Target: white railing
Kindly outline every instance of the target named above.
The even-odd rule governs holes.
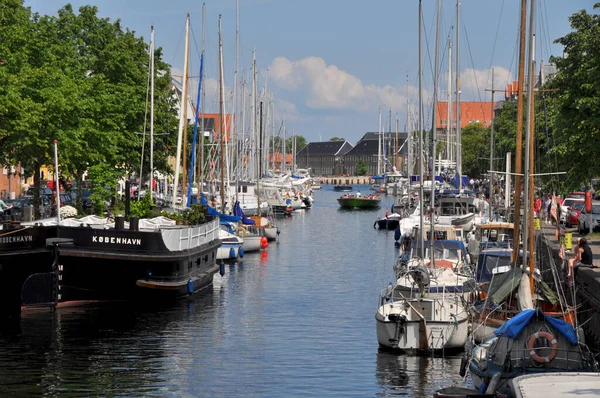
[[[180,226],[161,229],[161,233],[164,243],[168,250],[175,251],[188,250],[217,239],[219,235],[219,218],[198,226]]]

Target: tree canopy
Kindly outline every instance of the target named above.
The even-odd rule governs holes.
[[[557,66],[557,72],[550,79],[545,88],[552,90],[548,94],[548,114],[552,132],[550,152],[555,155],[557,171],[566,171],[565,189],[576,189],[589,182],[592,178],[600,175],[600,164],[597,160],[600,143],[600,14],[591,14],[583,10],[569,17],[573,31],[554,41],[563,45],[565,57],[552,57],[551,61]],[[593,9],[600,9],[600,3],[596,3]]]
[[[139,171],[142,138],[140,133],[149,117],[146,110],[149,64],[148,45],[132,31],[122,28],[120,22],[98,17],[98,8],[91,6],[82,6],[76,14],[69,3],[58,11],[57,16],[41,16],[24,7],[21,0],[0,0],[0,54],[4,54],[0,65],[0,161],[6,165],[22,164],[26,176],[39,177],[39,167],[53,164],[52,142],[58,139],[61,173],[67,178],[81,182],[83,174],[93,165],[101,165],[116,176]],[[162,52],[158,48],[155,52],[155,132],[159,134],[176,131],[177,123],[174,97],[170,85],[171,79],[168,65],[161,60]],[[155,170],[170,171],[166,160],[175,137],[171,134],[155,141]]]

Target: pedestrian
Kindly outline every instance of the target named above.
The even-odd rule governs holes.
[[[407,232],[402,235],[401,242],[402,253],[401,260],[402,262],[406,263],[409,261],[412,247],[412,237],[410,233]]]
[[[574,258],[568,260],[568,276],[574,276],[574,271],[579,267],[587,267],[594,268],[593,263],[593,255],[591,249],[588,244],[587,240],[584,238],[579,238],[575,252]]]
[[[551,203],[552,205],[551,196],[549,195],[547,195],[543,205],[544,221],[547,225],[549,222],[549,217],[551,210]]]

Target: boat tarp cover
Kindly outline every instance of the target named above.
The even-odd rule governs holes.
[[[465,175],[462,175],[462,182],[461,186],[463,187],[467,187],[469,184],[469,177]],[[456,188],[458,188],[459,185],[458,174],[455,174],[454,178],[452,180],[452,185]]]
[[[384,174],[380,176],[372,176],[371,178],[374,180],[384,180],[386,178],[386,174]]]
[[[209,204],[208,203],[204,195],[204,193],[201,193],[201,204],[208,207],[208,214],[214,216],[219,217],[221,221],[235,222],[239,222],[241,219],[241,217],[222,214],[212,207],[207,205]]]
[[[233,211],[235,217],[236,216],[241,217],[242,221],[242,224],[247,225],[255,225],[255,221],[251,219],[245,217],[245,215],[242,209],[241,208],[239,201],[236,201]]]
[[[505,302],[508,297],[518,288],[521,279],[522,269],[514,267],[509,271],[502,274],[496,274],[490,283],[488,291],[489,303],[492,305],[499,305]]]
[[[454,249],[463,251],[467,249],[465,247],[464,242],[458,240],[434,240],[434,247],[442,249],[444,248],[449,249]],[[424,247],[429,249],[430,245],[430,240],[424,240]],[[418,239],[415,244],[415,247],[420,247],[420,242]]]
[[[565,321],[551,317],[542,312],[541,310],[530,309],[522,311],[512,318],[508,320],[499,328],[495,331],[495,335],[499,337],[503,336],[516,339],[519,335],[532,320],[538,312],[544,316],[545,320],[549,323],[564,336],[565,336],[570,343],[574,345],[577,344],[578,340],[577,336],[573,327]]]

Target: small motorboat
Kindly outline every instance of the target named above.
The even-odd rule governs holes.
[[[401,215],[397,213],[392,214],[380,217],[376,220],[374,224],[374,228],[377,229],[395,230],[399,225],[401,219]]]

